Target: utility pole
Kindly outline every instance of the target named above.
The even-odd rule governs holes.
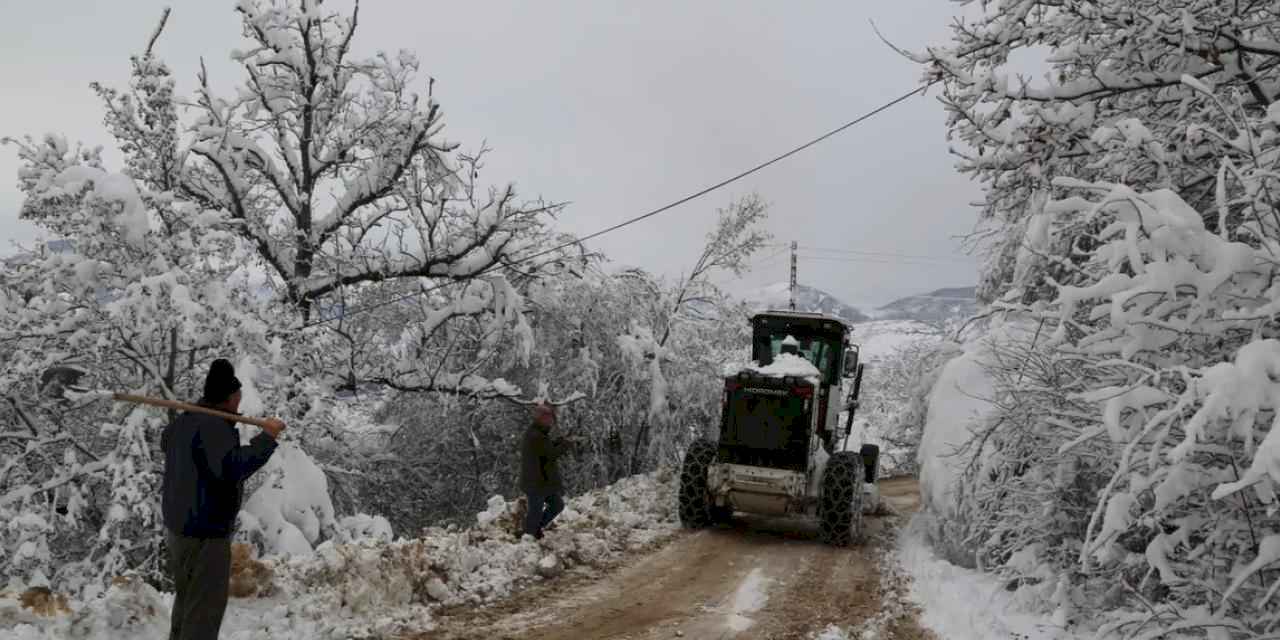
[[[797,271],[797,242],[793,240],[791,243],[790,292],[790,309],[795,311],[796,307]]]

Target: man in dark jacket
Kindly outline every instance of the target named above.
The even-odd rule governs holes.
[[[170,640],[216,640],[228,599],[230,573],[230,540],[242,499],[244,481],[266,463],[276,448],[276,439],[286,425],[275,418],[244,447],[234,422],[202,414],[182,413],[163,432],[161,442],[166,462],[162,491],[162,509],[168,536],[169,561],[176,592],[171,619]],[[237,414],[241,399],[240,384],[229,361],[220,358],[212,363],[205,383],[201,405]]]
[[[525,432],[522,443],[521,489],[526,493],[528,505],[524,532],[540,540],[543,536],[543,531],[563,509],[563,482],[558,462],[568,445],[560,438],[552,438],[551,431],[556,422],[555,410],[551,405],[540,404],[535,407],[534,420]]]

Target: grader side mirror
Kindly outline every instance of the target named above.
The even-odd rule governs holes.
[[[857,373],[859,366],[859,350],[855,347],[850,347],[845,350],[843,365],[843,375],[846,377],[854,377]]]

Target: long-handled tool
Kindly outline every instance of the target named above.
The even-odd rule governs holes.
[[[179,401],[106,391],[100,391],[80,392],[68,391],[63,394],[69,399],[76,401],[83,401],[109,398],[115,401],[147,405],[214,416],[230,421],[244,423],[266,428],[270,422],[266,419],[247,416],[226,412],[211,408]]]

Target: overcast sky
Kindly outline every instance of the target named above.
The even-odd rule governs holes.
[[[896,44],[915,49],[945,41],[954,4],[945,0],[846,2],[449,2],[365,0],[354,47],[359,55],[404,48],[416,51],[444,109],[447,138],[473,150],[483,141],[493,148],[482,178],[515,182],[523,194],[572,203],[559,220],[563,230],[583,235],[670,202],[810,139],[915,87],[919,70],[877,40],[869,20]],[[778,241],[831,249],[928,257],[801,252],[830,259],[800,261],[800,280],[858,304],[881,303],[898,296],[975,283],[976,269],[956,239],[973,227],[977,186],[955,172],[947,148],[942,110],[932,96],[915,98],[820,145],[734,185],[591,244],[617,261],[673,276],[692,262],[720,206],[751,190],[772,203],[770,226]],[[141,50],[165,4],[175,9],[156,50],[177,73],[179,93],[189,94],[201,56],[206,57],[216,87],[226,90],[241,79],[227,52],[242,43],[233,1],[4,2],[0,46],[0,137],[59,132],[74,140],[109,146],[91,80],[122,87],[128,81],[128,56]],[[16,153],[0,147],[0,252],[35,239],[39,230],[17,219]],[[762,252],[756,270],[731,286],[739,291],[787,279],[787,259]]]

